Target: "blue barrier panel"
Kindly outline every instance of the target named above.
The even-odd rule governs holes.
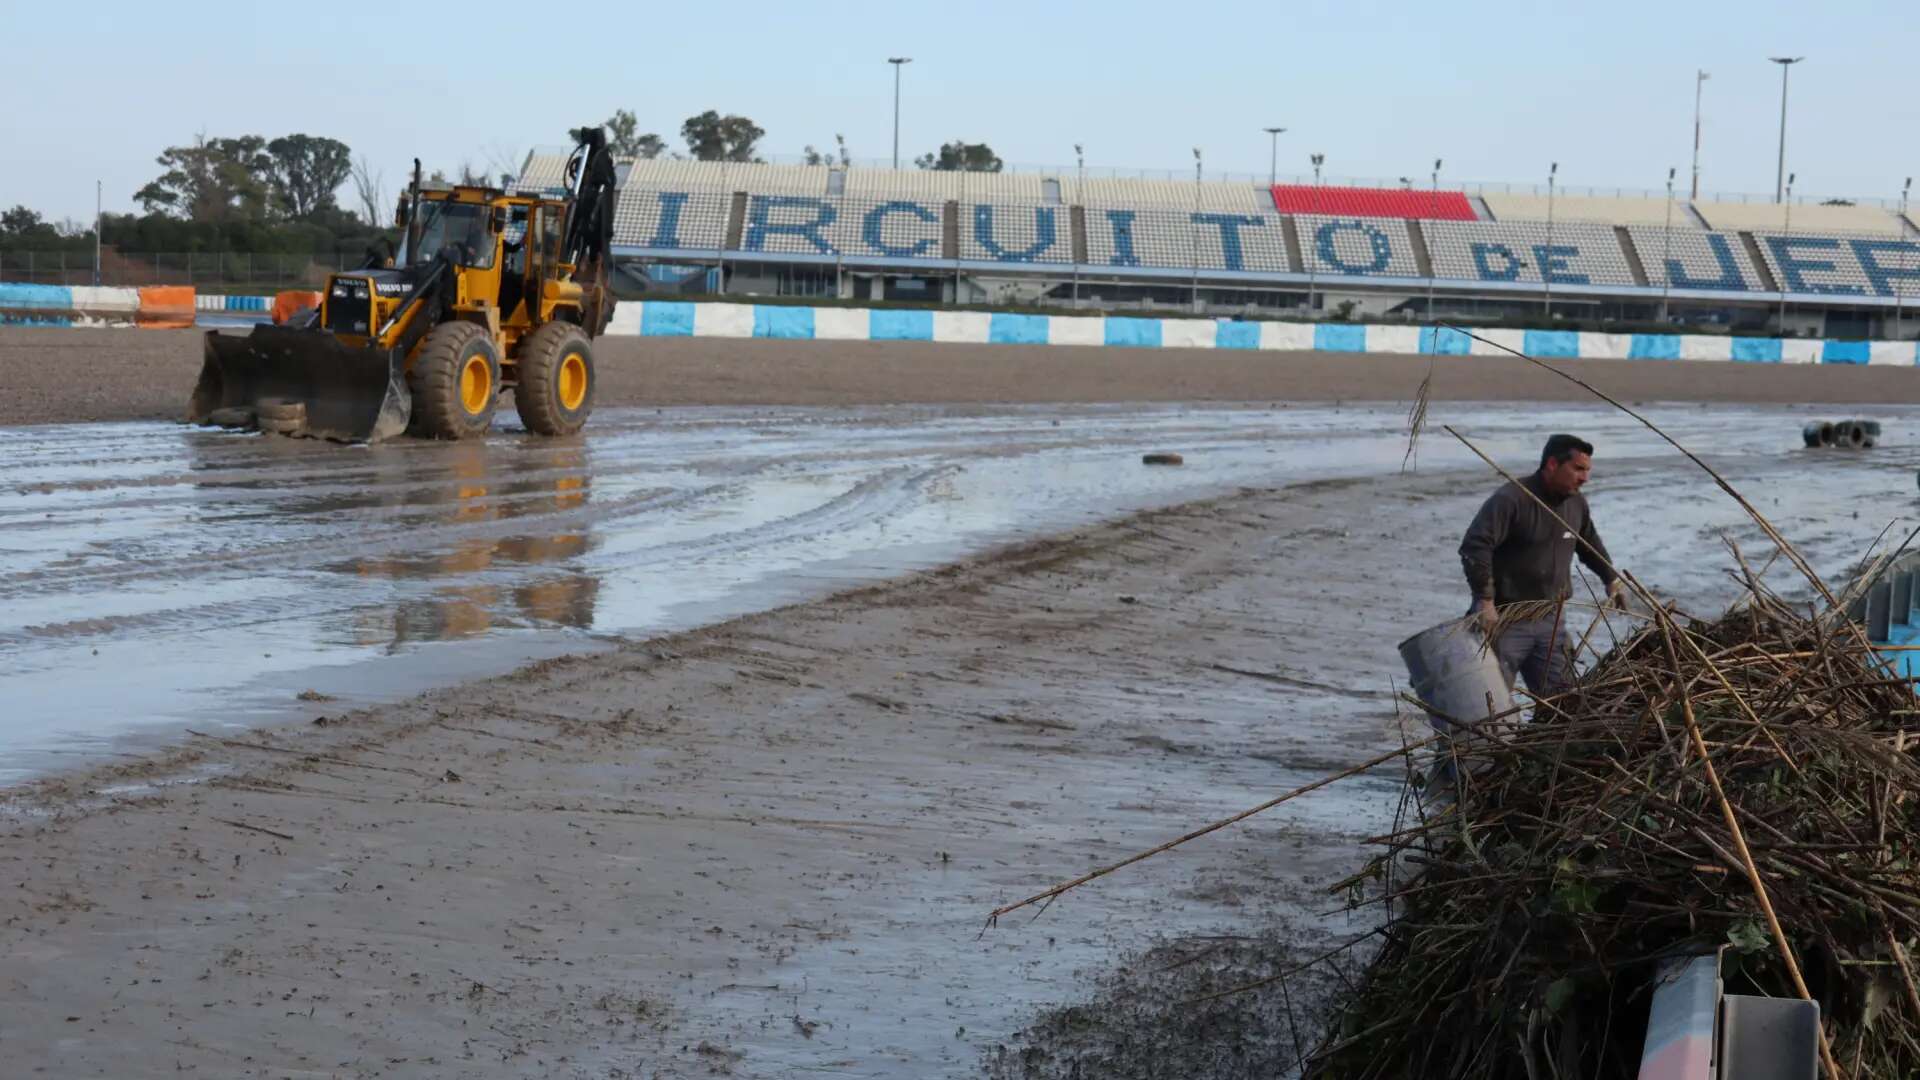
[[[1049,320],[1047,316],[1004,313],[992,313],[989,325],[988,342],[998,344],[1049,344]]]
[[[56,311],[64,314],[73,310],[72,292],[68,287],[31,284],[16,284],[0,283],[0,308],[12,311],[32,310],[41,311]]]
[[[1645,359],[1676,360],[1680,358],[1680,337],[1676,335],[1654,334],[1635,334],[1631,336],[1628,359]]]
[[[1469,355],[1472,341],[1463,331],[1449,327],[1421,327],[1420,332],[1419,350],[1424,355]]]
[[[1117,317],[1107,317],[1104,321],[1104,343],[1109,346],[1140,347],[1159,347],[1162,343],[1162,324],[1156,319]]]
[[[271,299],[263,296],[230,296],[225,297],[225,311],[239,311],[258,312],[270,310]]]
[[[1366,353],[1366,327],[1358,325],[1319,324],[1315,326],[1314,349],[1319,351]]]
[[[1743,362],[1780,363],[1783,355],[1782,343],[1779,339],[1735,338],[1731,340],[1731,360]]]
[[[759,338],[794,339],[809,340],[814,337],[814,309],[806,307],[785,307],[756,305],[754,311],[754,337]]]
[[[1577,332],[1560,330],[1526,330],[1523,340],[1523,351],[1534,358],[1579,358],[1579,336]]]
[[[870,312],[869,336],[871,340],[894,340],[933,341],[933,313],[928,310],[876,310]]]
[[[32,326],[69,327],[73,324],[71,318],[65,316],[45,315],[0,310],[0,325],[15,326]]]
[[[693,303],[680,301],[647,301],[642,303],[641,335],[646,336],[692,336],[695,329],[695,307]]]
[[[1871,345],[1866,341],[1850,341],[1828,340],[1823,343],[1821,362],[1827,364],[1868,364],[1870,357]]]
[[[1222,349],[1259,349],[1261,331],[1259,323],[1230,321],[1217,323],[1215,347]]]

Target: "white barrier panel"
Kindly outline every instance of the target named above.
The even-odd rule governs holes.
[[[617,303],[604,333],[609,336],[631,336],[640,334],[641,328],[643,305],[637,302]]]
[[[1786,339],[1781,342],[1781,364],[1815,364],[1820,363],[1824,342],[1818,340],[1796,339]]]
[[[970,343],[984,343],[988,342],[991,319],[987,313],[977,312],[947,312],[935,311],[933,318],[933,339],[937,342]]]
[[[1315,326],[1308,324],[1269,322],[1261,324],[1260,348],[1264,350],[1309,351],[1313,349],[1315,336]]]
[[[1581,359],[1626,359],[1631,355],[1632,335],[1594,332],[1581,332],[1579,342],[1579,351]]]
[[[122,314],[133,315],[139,311],[139,291],[134,288],[75,286],[71,290],[75,310],[88,315]]]
[[[814,310],[814,338],[825,340],[870,340],[869,311],[865,309],[837,308],[819,308]]]
[[[1215,348],[1218,331],[1218,325],[1213,320],[1180,319],[1162,320],[1162,347],[1173,348]]]
[[[1914,366],[1917,361],[1915,342],[1906,341],[1902,342],[1872,342],[1869,363],[1876,366]]]
[[[694,336],[746,338],[754,335],[754,307],[746,305],[711,303],[695,304]]]
[[[1500,328],[1490,328],[1478,331],[1479,337],[1487,340],[1473,340],[1471,344],[1471,355],[1486,356],[1506,356],[1511,355],[1506,349],[1525,352],[1525,331]],[[1506,346],[1504,350],[1497,346]]]
[[[1097,317],[1057,317],[1050,317],[1050,343],[1057,345],[1098,346],[1105,345],[1105,319]]]
[[[1680,359],[1691,361],[1731,361],[1731,344],[1729,338],[1698,335],[1683,335],[1680,344]]]
[[[1371,326],[1367,328],[1366,351],[1372,353],[1415,355],[1420,353],[1420,341],[1421,329],[1417,327]]]

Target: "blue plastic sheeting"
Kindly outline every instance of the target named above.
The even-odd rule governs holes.
[[[1734,338],[1730,340],[1732,360],[1744,362],[1780,363],[1783,355],[1782,342],[1777,339],[1745,338]]]
[[[933,312],[924,310],[905,311],[876,309],[871,311],[869,319],[869,337],[873,340],[933,341]]]
[[[814,309],[803,307],[780,307],[756,305],[754,319],[754,337],[759,338],[796,339],[809,340],[814,338]]]
[[[30,310],[69,312],[73,310],[72,292],[68,287],[31,284],[14,284],[0,283],[0,309],[13,311]]]
[[[1228,349],[1259,349],[1261,332],[1259,323],[1237,322],[1222,322],[1217,325],[1215,348]]]
[[[692,302],[648,301],[642,304],[641,332],[642,336],[693,336],[695,329],[695,306]]]
[[[988,342],[998,344],[1049,344],[1049,316],[1004,313],[993,313],[989,325]]]
[[[1528,355],[1538,358],[1578,358],[1580,354],[1579,347],[1579,334],[1573,331],[1555,330],[1527,330],[1524,335],[1523,349]]]
[[[1419,348],[1421,353],[1427,355],[1468,355],[1471,350],[1472,339],[1465,333],[1457,329],[1449,327],[1422,327],[1419,336]]]
[[[1821,362],[1828,364],[1866,364],[1870,361],[1871,345],[1866,341],[1850,341],[1828,340],[1823,343]]]
[[[1315,327],[1314,350],[1322,351],[1363,353],[1367,351],[1366,342],[1366,327],[1354,325],[1340,325],[1320,324]]]
[[[1920,651],[1902,649],[1885,652],[1880,654],[1897,678],[1914,679],[1920,676]],[[1889,627],[1888,641],[1880,643],[1899,646],[1913,646],[1920,643],[1920,628],[1911,624],[1895,621]],[[1893,611],[1893,615],[1897,620],[1903,614]]]
[[[1160,320],[1122,317],[1109,317],[1104,320],[1104,344],[1111,346],[1140,347],[1159,347],[1162,343],[1162,328]]]
[[[1646,334],[1634,334],[1630,341],[1628,359],[1639,359],[1676,360],[1680,358],[1680,337],[1676,335]]]

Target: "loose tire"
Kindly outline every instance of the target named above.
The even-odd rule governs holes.
[[[574,435],[581,430],[591,411],[596,380],[590,339],[578,326],[556,322],[541,326],[523,340],[519,356],[515,400],[517,412],[529,431],[548,436]]]
[[[424,437],[440,439],[461,439],[483,437],[491,425],[500,392],[500,359],[495,345],[482,328],[471,322],[448,322],[430,331],[406,377],[413,404],[409,431]]]

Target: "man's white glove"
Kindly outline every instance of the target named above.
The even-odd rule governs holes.
[[[1628,606],[1629,589],[1623,578],[1616,577],[1607,587],[1607,597],[1606,602],[1608,606],[1625,611]]]

